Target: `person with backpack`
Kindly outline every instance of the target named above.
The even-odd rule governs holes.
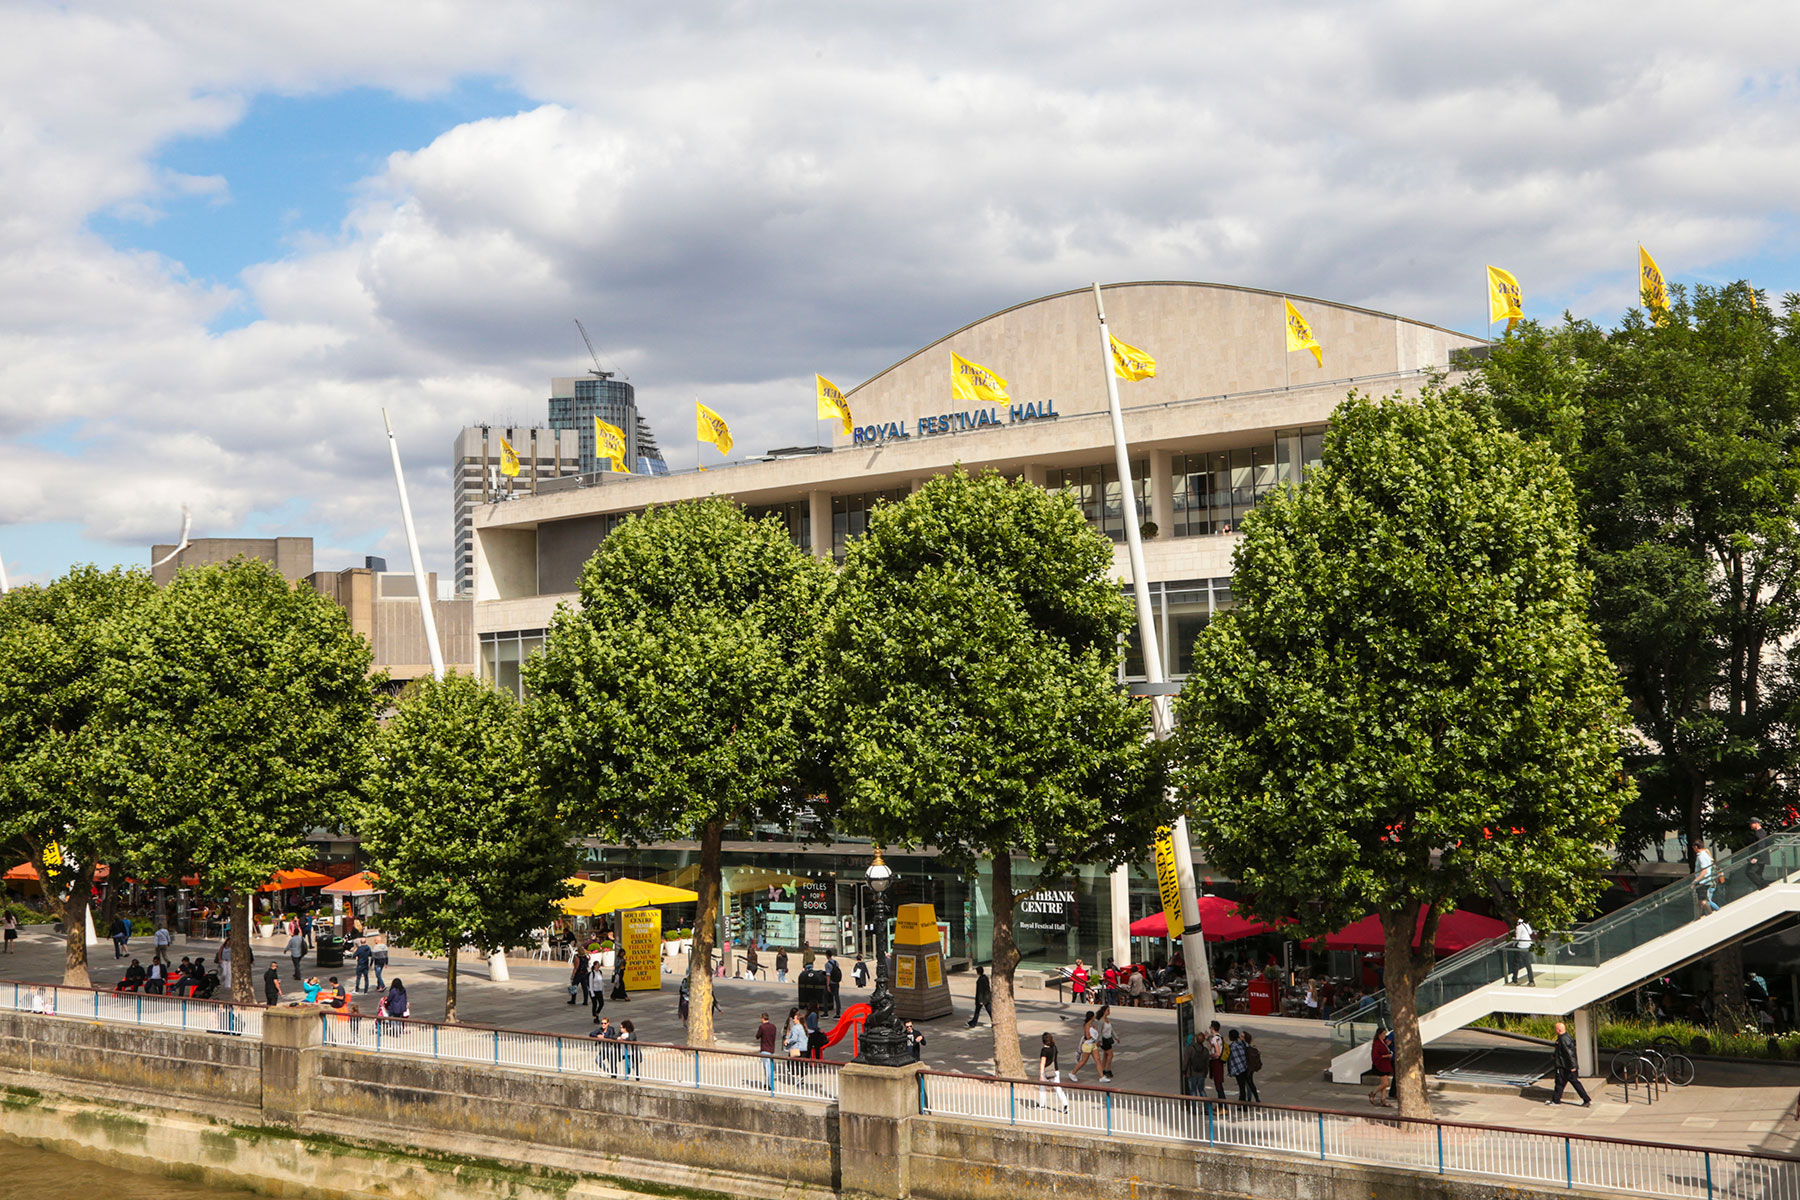
[[[1250,1103],[1261,1103],[1260,1092],[1255,1081],[1255,1076],[1262,1068],[1262,1058],[1259,1048],[1254,1045],[1253,1033],[1246,1030],[1241,1035],[1245,1058],[1245,1072],[1242,1079]]]
[[[842,969],[835,956],[835,951],[827,951],[825,968],[828,996],[831,1007],[830,1017],[837,1017],[841,1015],[841,1007],[840,992],[843,975]]]
[[[1187,1081],[1186,1094],[1193,1097],[1204,1097],[1209,1070],[1209,1058],[1205,1037],[1194,1034],[1190,1039],[1184,1058],[1183,1066]]]
[[[1233,1028],[1228,1035],[1228,1047],[1226,1061],[1227,1073],[1231,1075],[1237,1086],[1239,1103],[1250,1103],[1251,1081],[1247,1059],[1248,1043],[1243,1040],[1239,1030]]]
[[[1226,1061],[1226,1049],[1220,1023],[1215,1019],[1210,1024],[1206,1039],[1209,1073],[1215,1089],[1216,1099],[1225,1100],[1224,1084]]]

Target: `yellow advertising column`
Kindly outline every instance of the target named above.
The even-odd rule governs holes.
[[[621,948],[625,956],[624,983],[627,992],[661,990],[661,976],[662,913],[656,908],[645,908],[620,912]]]
[[[897,914],[893,948],[893,992],[896,1014],[902,1019],[923,1020],[949,1014],[953,1008],[945,975],[939,929],[933,906],[923,903],[900,905]]]

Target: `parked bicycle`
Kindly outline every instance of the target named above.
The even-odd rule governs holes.
[[[1609,1079],[1629,1086],[1636,1084],[1662,1084],[1686,1087],[1695,1079],[1695,1066],[1673,1038],[1662,1037],[1652,1042],[1637,1044],[1615,1052],[1610,1065]]]

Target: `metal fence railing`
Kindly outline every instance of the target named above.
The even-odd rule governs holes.
[[[1800,1200],[1800,1158],[1427,1120],[1237,1103],[1064,1084],[1060,1085],[926,1072],[919,1079],[920,1113],[1109,1135],[1126,1135],[1445,1174],[1475,1175],[1568,1188],[1598,1188],[1673,1200]]]
[[[781,1058],[752,1053],[639,1042],[626,1042],[462,1024],[442,1024],[417,1020],[321,1013],[324,1044],[360,1051],[397,1054],[721,1091],[741,1092],[791,1099],[837,1101],[839,1062]]]
[[[12,981],[0,982],[0,1010],[27,1012],[147,1026],[260,1038],[262,1033],[262,1006],[167,995]]]

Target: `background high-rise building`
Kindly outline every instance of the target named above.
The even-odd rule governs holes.
[[[607,376],[591,375],[587,377],[561,377],[552,379],[552,393],[549,399],[549,424],[552,429],[573,431],[579,439],[580,473],[587,474],[606,469],[596,457],[593,418],[598,417],[624,431],[629,461],[626,465],[633,473],[666,474],[667,466],[653,433],[637,410],[633,385],[628,381]]]
[[[535,494],[542,482],[580,473],[581,448],[576,431],[537,427],[485,426],[463,427],[453,445],[454,577],[456,595],[468,594],[473,584],[473,550],[472,513],[476,506],[515,496]],[[519,474],[515,478],[501,475],[502,437],[519,457]],[[589,421],[587,445],[591,456],[593,437]]]

